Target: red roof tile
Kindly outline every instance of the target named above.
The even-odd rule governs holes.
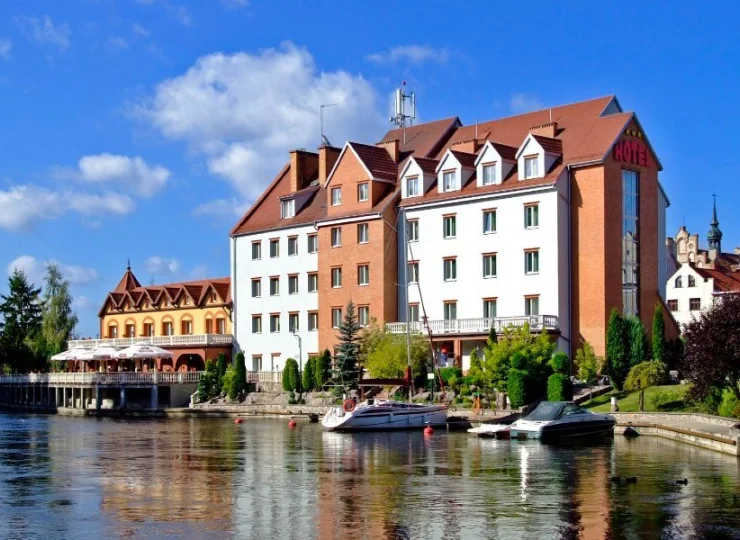
[[[558,139],[551,138],[538,135],[531,136],[537,141],[546,153],[562,155],[563,150],[562,145],[562,141]]]
[[[518,148],[495,142],[489,141],[495,150],[498,152],[502,159],[512,161],[516,161],[516,155]]]
[[[371,173],[373,177],[386,180],[395,183],[397,179],[398,170],[397,165],[393,160],[388,152],[383,148],[378,147],[355,142],[350,142],[349,144]]]
[[[457,116],[444,119],[415,125],[404,128],[394,129],[386,133],[381,142],[400,140],[400,150],[402,158],[412,155],[423,157],[434,157],[439,151],[442,146],[446,143],[454,128],[461,124]]]
[[[720,293],[733,292],[740,292],[740,271],[733,272],[724,270],[700,268],[694,267],[693,269],[703,277],[706,279],[713,278],[714,282],[714,292]]]
[[[414,159],[421,169],[423,173],[430,174],[436,174],[436,168],[439,162],[438,160],[428,158],[416,157],[415,155]]]
[[[450,152],[460,163],[462,167],[471,169],[475,169],[475,161],[478,155],[452,150]]]

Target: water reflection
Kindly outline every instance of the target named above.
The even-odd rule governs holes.
[[[740,471],[738,459],[655,438],[622,439],[596,446],[553,447],[534,442],[479,440],[463,434],[379,433],[351,435],[322,432],[319,426],[304,424],[292,431],[281,421],[253,419],[237,427],[228,420],[153,420],[125,421],[33,416],[0,416],[0,517],[7,526],[7,538],[125,537],[326,539],[331,538],[401,539],[512,538],[560,539],[740,538]],[[611,476],[637,476],[635,484],[612,484]],[[686,477],[687,485],[675,483]]]

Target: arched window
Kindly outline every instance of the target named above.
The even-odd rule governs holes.
[[[110,323],[108,326],[108,338],[110,339],[114,339],[118,338],[118,327],[117,323]]]
[[[691,275],[689,275],[688,278],[688,287],[695,287],[696,285],[695,277]]]
[[[181,335],[193,335],[193,321],[191,316],[187,315],[182,317],[180,322],[181,328]]]
[[[685,239],[679,239],[678,244],[678,252],[681,253],[681,254],[686,253],[686,243]]]
[[[682,278],[683,277],[679,276],[675,279],[674,286],[674,288],[682,288]]]

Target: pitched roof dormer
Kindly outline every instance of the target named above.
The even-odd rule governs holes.
[[[119,293],[123,293],[130,290],[137,288],[141,286],[139,282],[131,270],[130,261],[128,262],[126,271],[116,287],[113,292]]]
[[[438,189],[439,193],[461,190],[467,183],[475,170],[475,162],[476,158],[475,154],[461,152],[449,149],[445,153],[436,168],[435,171],[437,175]]]
[[[477,187],[488,185],[500,185],[512,170],[516,163],[516,155],[517,149],[503,144],[487,141],[481,149],[475,162],[476,169]]]
[[[405,163],[399,174],[401,185],[403,199],[421,196],[425,194],[434,182],[436,178],[436,168],[439,162],[436,160],[425,158],[410,157]]]
[[[558,139],[543,136],[529,133],[516,153],[518,171],[520,180],[545,177],[556,161],[562,157],[562,142]]]

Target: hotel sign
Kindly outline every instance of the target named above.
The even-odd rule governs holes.
[[[650,159],[648,155],[649,151],[647,147],[641,142],[634,140],[621,140],[616,143],[613,150],[613,156],[616,161],[645,166],[650,166]]]

